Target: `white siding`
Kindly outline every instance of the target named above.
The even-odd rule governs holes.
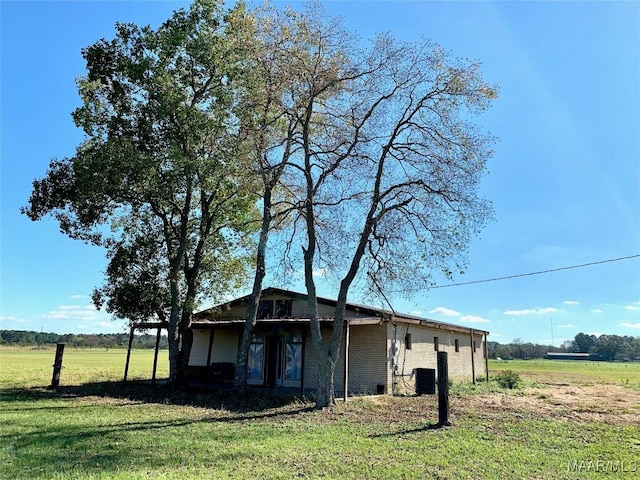
[[[237,360],[237,353],[238,349],[240,332],[235,330],[217,329],[214,332],[214,338],[211,359],[211,363],[224,362],[230,362],[235,364]]]
[[[239,337],[239,332],[233,330],[219,329],[214,330],[214,340],[211,355],[211,363],[222,362],[230,362],[235,364],[237,359],[237,352]],[[193,344],[190,356],[189,365],[194,366],[207,366],[207,356],[209,348],[209,340],[210,330],[194,330]]]
[[[207,366],[207,359],[209,340],[209,330],[193,330],[193,343],[190,354],[189,365],[194,366]]]

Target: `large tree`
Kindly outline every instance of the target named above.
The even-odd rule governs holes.
[[[302,13],[284,12],[290,33],[288,61],[297,72],[296,80],[286,95],[287,115],[295,122],[294,153],[288,161],[291,169],[299,174],[299,214],[291,232],[288,251],[295,253],[296,238],[301,248],[311,321],[312,345],[320,363],[316,407],[323,407],[334,403],[334,372],[345,327],[345,307],[350,290],[354,284],[384,297],[394,290],[409,293],[429,287],[432,269],[439,269],[449,276],[464,267],[466,246],[491,215],[491,207],[477,192],[489,156],[492,136],[478,130],[471,121],[474,115],[484,110],[497,92],[481,78],[478,64],[454,58],[437,45],[426,40],[415,43],[400,42],[387,35],[380,35],[366,48],[335,19],[327,18],[317,2]],[[321,268],[330,273],[339,285],[333,327],[328,338],[323,337],[318,314],[314,272]]]
[[[598,339],[595,335],[591,335],[580,332],[575,337],[573,341],[571,342],[570,351],[574,352],[585,353],[589,353],[596,344]]]
[[[246,137],[251,154],[252,173],[258,181],[260,196],[261,222],[256,242],[253,285],[247,306],[245,323],[239,345],[234,382],[235,388],[240,391],[246,389],[248,355],[258,310],[264,280],[267,274],[267,254],[269,238],[272,230],[280,228],[292,210],[288,202],[290,194],[287,182],[288,163],[294,149],[292,135],[295,130],[295,121],[286,115],[286,94],[297,75],[288,62],[286,45],[288,33],[278,18],[277,10],[266,4],[252,11],[249,17],[252,26],[253,50],[247,52],[246,63],[251,67],[247,69],[245,81],[252,86],[245,97],[246,109],[252,113],[245,116],[241,127]]]
[[[170,379],[179,385],[184,379],[192,342],[191,317],[203,287],[212,299],[225,292],[242,274],[242,239],[254,220],[255,198],[251,175],[246,175],[249,155],[241,126],[244,120],[243,97],[251,87],[246,83],[244,54],[251,49],[252,36],[247,35],[247,20],[242,3],[225,12],[222,0],[198,0],[187,10],[179,10],[158,29],[118,23],[114,40],[102,40],[82,50],[88,73],[77,81],[83,104],[72,113],[76,125],[84,130],[86,137],[72,158],[53,159],[46,177],[36,181],[25,213],[35,221],[51,213],[59,221],[61,230],[71,237],[106,247],[110,261],[105,285],[93,295],[98,305],[107,300],[107,308],[117,316],[138,320],[155,316],[168,321]]]

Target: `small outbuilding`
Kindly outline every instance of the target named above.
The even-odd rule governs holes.
[[[571,360],[596,361],[601,360],[600,354],[598,355],[587,353],[574,353],[552,352],[547,352],[546,358],[550,360]]]
[[[355,304],[348,304],[339,360],[335,372],[335,387],[337,396],[410,392],[415,391],[415,378],[417,369],[436,369],[438,351],[448,351],[449,373],[450,378],[474,381],[477,377],[488,375],[487,332],[462,326]],[[316,388],[318,364],[310,339],[309,314],[306,295],[277,288],[263,289],[249,353],[247,369],[249,385],[298,390],[302,393]],[[193,323],[193,343],[189,364],[190,370],[200,383],[228,383],[232,380],[249,297],[245,296],[196,314]],[[318,306],[323,334],[327,338],[332,325],[336,301],[318,297]]]

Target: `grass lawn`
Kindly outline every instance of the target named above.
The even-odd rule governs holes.
[[[129,375],[138,380],[122,385],[125,351],[66,350],[60,388],[54,392],[44,388],[50,383],[54,351],[0,349],[0,478],[59,479],[321,478],[556,479],[597,478],[637,478],[640,467],[640,391],[628,386],[638,384],[638,364],[626,383],[623,373],[602,377],[590,367],[571,366],[563,377],[564,362],[545,370],[544,362],[511,362],[490,367],[518,370],[527,381],[523,390],[501,390],[493,382],[453,386],[451,401],[452,428],[432,428],[437,419],[437,399],[431,396],[413,397],[372,396],[353,399],[327,411],[316,411],[308,401],[253,394],[240,400],[229,393],[168,392],[150,385],[153,352],[134,351]],[[161,352],[159,377],[167,375],[166,352]]]

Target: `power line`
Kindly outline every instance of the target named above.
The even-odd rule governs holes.
[[[475,284],[491,282],[522,277],[532,276],[537,275],[584,267],[619,261],[631,259],[640,257],[640,254],[605,260],[557,268],[534,272],[513,275],[480,280],[443,285],[438,285],[430,287],[430,289],[446,288],[451,287]]]

